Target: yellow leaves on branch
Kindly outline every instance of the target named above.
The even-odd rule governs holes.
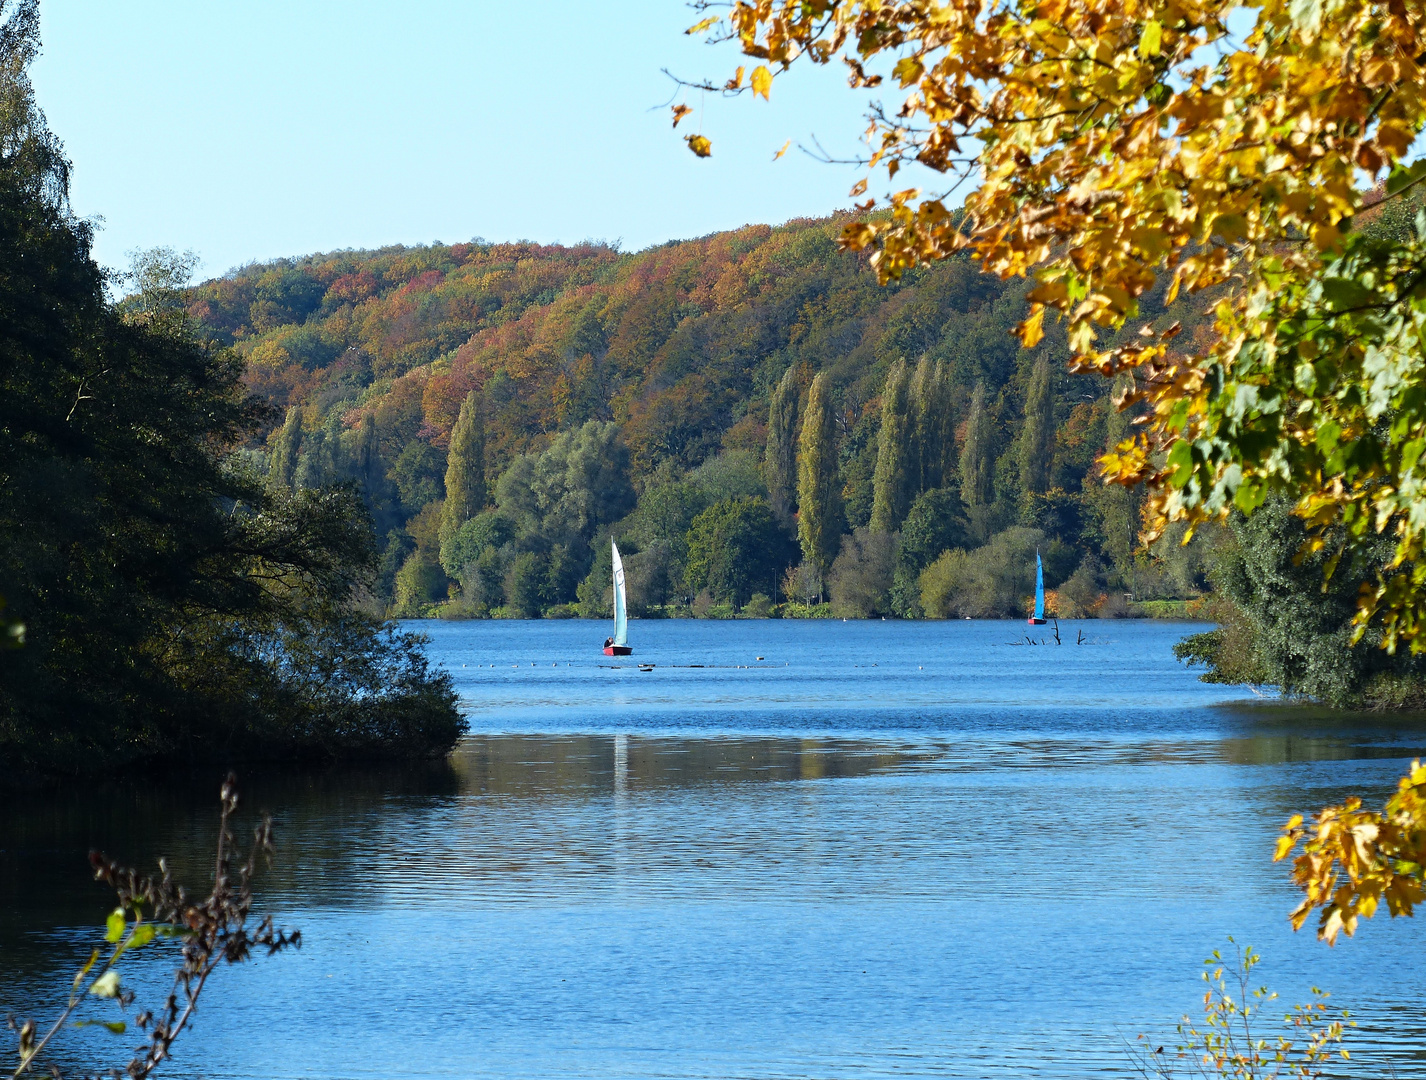
[[[765,65],[760,65],[753,70],[750,79],[750,86],[755,96],[761,96],[766,100],[770,100],[770,90],[773,79],[772,71]]]
[[[697,157],[706,158],[711,155],[711,141],[701,134],[691,134],[684,137],[690,149]]]
[[[1302,851],[1293,862],[1293,881],[1304,890],[1304,899],[1291,916],[1294,928],[1300,928],[1314,909],[1319,911],[1318,936],[1332,945],[1340,932],[1353,936],[1360,918],[1371,918],[1384,902],[1391,916],[1409,916],[1423,898],[1423,867],[1426,863],[1426,769],[1416,760],[1381,813],[1362,810],[1359,798],[1321,810],[1309,825],[1299,814],[1289,821],[1277,845],[1275,860],[1282,860],[1301,845]]]
[[[693,109],[685,104],[679,104],[672,107],[672,114],[673,116],[672,125],[675,129],[681,120],[686,116],[692,113]]]

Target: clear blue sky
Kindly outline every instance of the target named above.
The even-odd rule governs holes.
[[[160,244],[198,252],[205,277],[252,260],[341,248],[471,239],[566,242],[621,239],[626,250],[755,222],[776,222],[846,206],[857,169],[816,163],[792,149],[776,164],[770,158],[786,139],[817,137],[844,156],[857,152],[865,101],[847,88],[841,70],[801,70],[775,83],[771,103],[709,99],[701,127],[714,143],[714,157],[697,161],[671,129],[668,109],[654,109],[673,92],[660,67],[691,77],[726,77],[740,59],[731,47],[711,48],[681,34],[696,17],[680,0],[549,0],[545,3],[433,0],[402,5],[354,0],[240,0],[225,4],[173,0],[43,0],[44,53],[33,71],[37,97],[74,163],[73,204],[79,215],[103,217],[95,252],[104,265],[127,266],[126,251]]]

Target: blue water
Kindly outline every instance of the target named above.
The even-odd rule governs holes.
[[[1207,686],[1171,658],[1172,643],[1198,626],[1140,622],[1060,623],[1059,633],[1008,622],[634,621],[631,658],[601,656],[602,622],[425,623],[432,657],[451,671],[473,729],[446,767],[321,775],[249,769],[247,802],[275,812],[281,852],[262,904],[304,932],[303,950],[220,973],[197,1029],[178,1048],[173,1074],[212,1077],[808,1077],[1133,1075],[1123,1044],[1142,1032],[1171,1048],[1176,1018],[1199,1010],[1201,960],[1231,934],[1264,954],[1258,974],[1290,1004],[1319,984],[1356,1018],[1351,1075],[1425,1076],[1426,922],[1377,918],[1331,950],[1285,920],[1297,898],[1271,845],[1286,816],[1354,792],[1379,801],[1426,742],[1426,723],[1286,710],[1241,689]],[[45,887],[10,889],[0,931],[0,970],[20,973],[0,991],[0,1009],[44,997],[106,908],[103,892],[85,881],[83,853],[96,843],[137,861],[162,850],[201,867],[212,784],[123,785],[82,798],[0,805],[8,840],[0,871],[29,873]],[[153,991],[160,956],[134,968],[135,986]]]

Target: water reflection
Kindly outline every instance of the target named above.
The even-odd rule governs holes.
[[[1293,891],[1269,857],[1276,829],[1290,813],[1351,793],[1381,799],[1410,758],[1426,751],[1426,724],[1222,702],[1168,662],[1147,661],[1156,627],[1115,654],[1073,654],[1058,671],[1071,709],[1019,704],[1013,681],[990,706],[979,660],[930,685],[903,672],[811,721],[774,719],[806,687],[840,685],[839,652],[788,660],[787,675],[737,668],[724,688],[765,700],[738,725],[667,705],[670,686],[636,682],[620,720],[576,710],[591,681],[625,673],[518,668],[519,678],[551,681],[516,724],[491,712],[449,761],[413,770],[306,773],[255,767],[244,778],[246,808],[274,813],[281,850],[262,901],[305,931],[302,953],[226,980],[177,1075],[225,1077],[483,1076],[717,1077],[953,1075],[1126,1075],[1119,1037],[1151,1030],[1171,1042],[1173,1019],[1198,1007],[1197,963],[1230,932],[1263,951],[1262,975],[1290,1002],[1323,984],[1363,1022],[1354,1054],[1365,1073],[1426,1076],[1421,922],[1377,920],[1332,951],[1286,927]],[[217,776],[201,776],[0,799],[0,1010],[55,985],[109,900],[87,877],[85,852],[94,845],[141,865],[166,852],[200,885],[210,856]],[[1043,700],[1046,656],[1015,658],[1030,702]],[[1145,697],[1103,681],[1119,666],[1147,668]],[[531,648],[517,626],[495,642],[510,655]],[[244,1042],[243,1025],[265,1031],[260,1047]]]

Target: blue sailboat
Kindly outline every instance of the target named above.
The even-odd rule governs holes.
[[[617,545],[611,538],[612,554],[614,614],[614,635],[606,641],[603,649],[604,655],[615,656],[631,655],[632,650],[627,644],[627,610],[624,569]]]
[[[1036,582],[1034,612],[1027,622],[1031,625],[1038,625],[1045,624],[1045,596],[1043,578],[1043,569],[1040,555],[1037,549],[1036,558]]]

